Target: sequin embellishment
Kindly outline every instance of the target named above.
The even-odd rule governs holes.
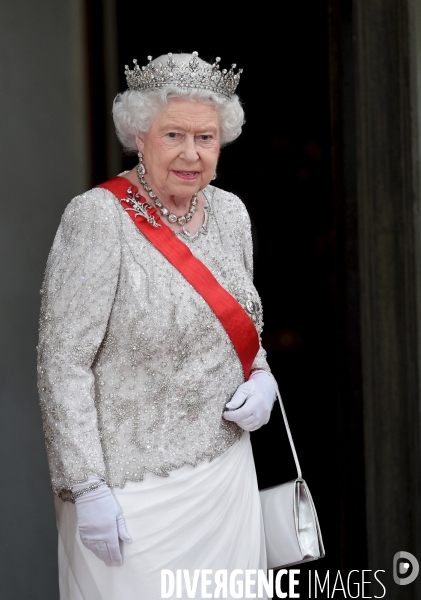
[[[66,209],[49,256],[42,291],[38,361],[39,394],[53,490],[60,496],[75,483],[86,481],[90,472],[105,479],[110,486],[124,486],[126,481],[141,481],[148,472],[163,476],[186,464],[195,465],[205,459],[211,460],[224,452],[242,436],[242,428],[222,418],[224,407],[244,379],[241,363],[223,327],[205,301],[184,278],[141,233],[115,197],[107,190],[96,188],[74,199]],[[241,201],[233,195],[210,186],[204,190],[209,206],[206,236],[179,237],[211,271],[219,282],[242,303],[248,301],[248,314],[257,315],[256,330],[260,330],[262,322],[259,297],[252,283],[252,244],[249,218]],[[269,370],[264,350],[260,348],[252,367]],[[132,192],[132,210],[142,211],[144,207]]]

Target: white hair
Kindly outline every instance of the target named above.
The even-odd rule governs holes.
[[[170,99],[175,98],[184,98],[189,100],[206,104],[214,105],[219,114],[221,131],[221,146],[233,141],[240,135],[244,121],[244,112],[238,96],[234,95],[229,98],[209,90],[201,89],[188,89],[169,85],[162,88],[153,90],[149,89],[140,91],[128,90],[116,96],[113,105],[113,117],[118,138],[128,153],[137,152],[135,137],[144,135],[150,128],[155,117],[166,108]],[[173,58],[180,60],[192,57],[190,55],[181,54],[177,55],[173,54]],[[159,57],[152,62],[160,62],[164,57]]]

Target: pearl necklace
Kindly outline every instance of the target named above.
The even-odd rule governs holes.
[[[141,157],[139,155],[139,164],[137,168],[137,171],[140,181],[148,195],[153,201],[161,216],[167,218],[169,222],[173,224],[177,223],[184,228],[184,224],[189,222],[192,218],[196,210],[197,200],[198,193],[194,193],[190,201],[190,206],[189,211],[185,215],[178,217],[167,209],[162,202],[152,190],[145,180],[144,175],[146,171]]]

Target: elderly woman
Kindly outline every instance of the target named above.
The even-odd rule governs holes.
[[[264,534],[249,433],[268,422],[277,389],[258,339],[263,324],[260,302],[252,280],[252,244],[249,217],[239,198],[210,184],[215,177],[220,148],[240,135],[244,113],[235,91],[241,70],[219,71],[218,58],[212,66],[198,58],[196,53],[162,56],[142,68],[125,69],[129,89],[115,98],[113,113],[117,134],[126,150],[139,153],[139,166],[73,199],[65,211],[48,260],[43,290],[39,351],[39,390],[59,533],[59,573],[61,600],[161,599],[161,574],[186,569],[193,579],[195,569],[224,570],[266,569]],[[201,589],[191,592],[184,578],[173,590],[173,597],[202,597]]]

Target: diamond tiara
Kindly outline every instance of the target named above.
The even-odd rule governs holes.
[[[229,98],[234,94],[239,81],[242,68],[235,73],[236,64],[232,65],[230,69],[219,70],[219,63],[221,59],[217,57],[212,65],[200,63],[196,50],[189,61],[178,64],[173,60],[173,54],[168,52],[168,59],[166,63],[152,64],[152,56],[147,56],[149,63],[145,66],[139,67],[136,59],[132,60],[135,66],[131,71],[126,64],[125,69],[126,80],[129,89],[137,91],[148,89],[157,89],[167,86],[172,85],[184,88],[207,89],[225,96]]]

